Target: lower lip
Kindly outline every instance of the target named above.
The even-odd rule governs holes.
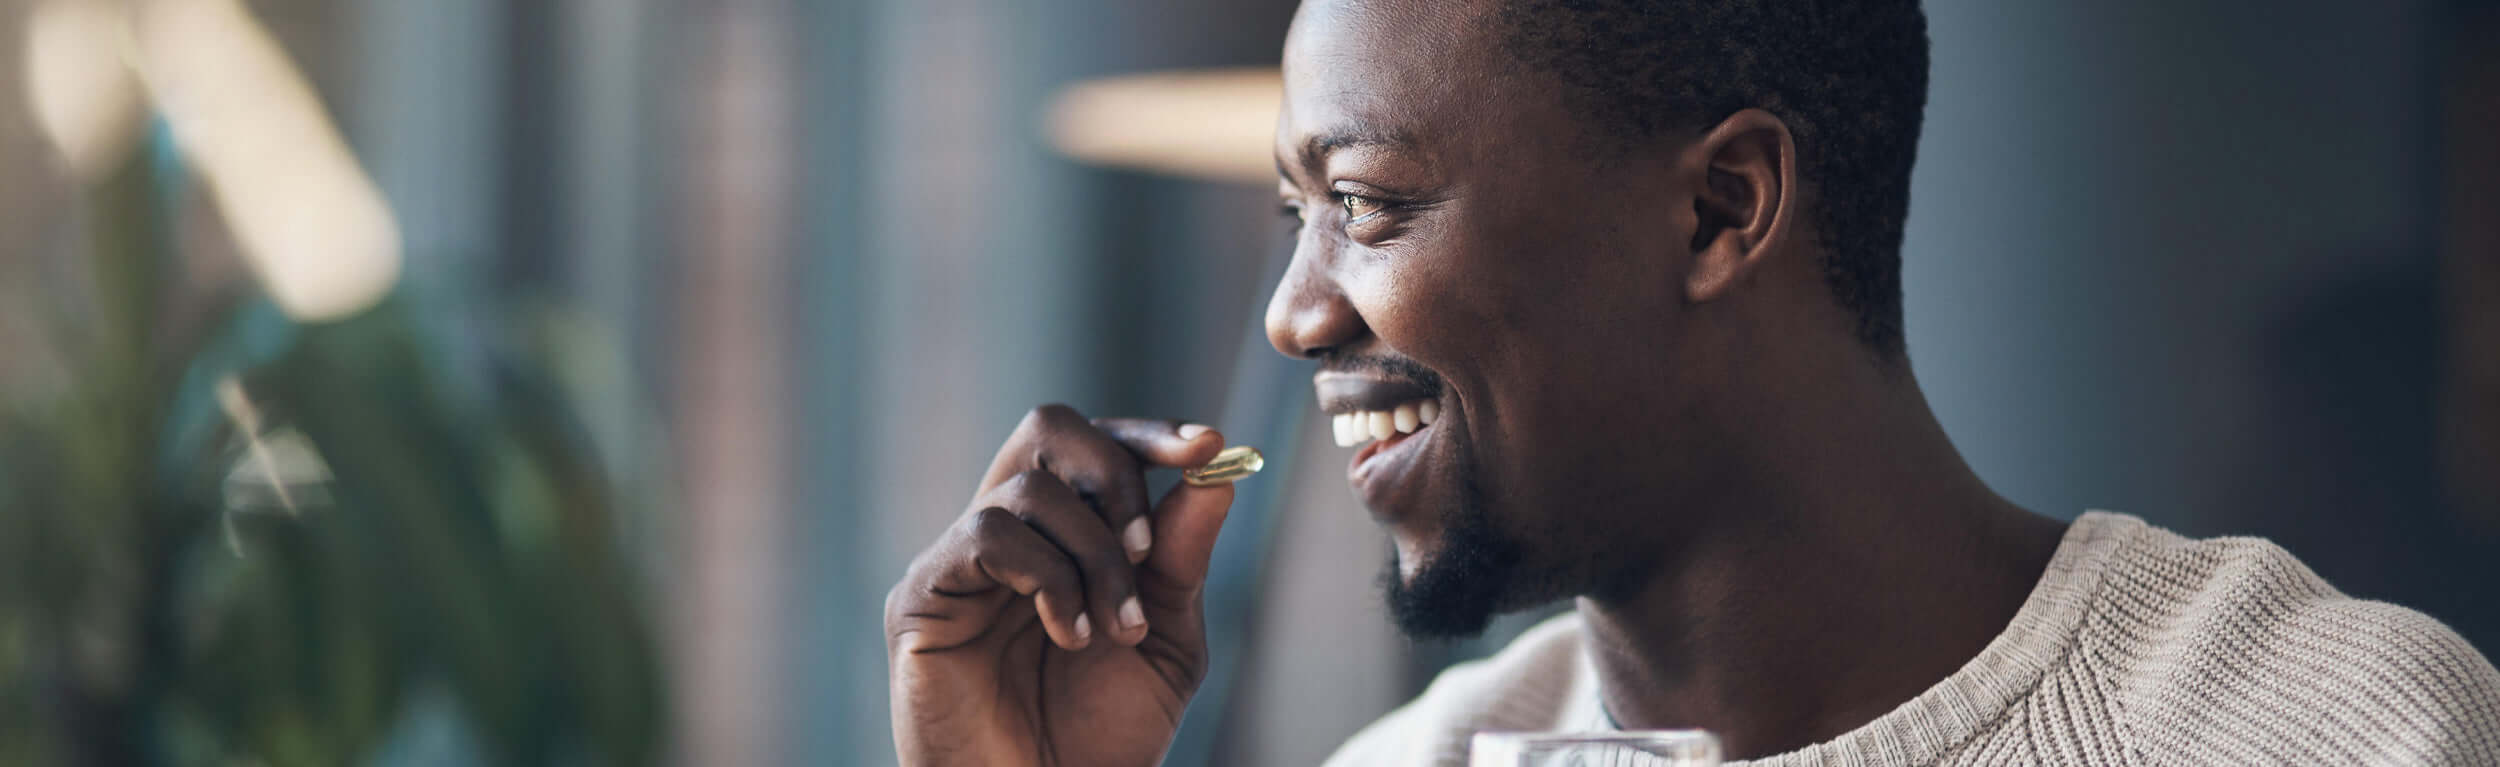
[[[1395,493],[1404,483],[1399,481],[1419,463],[1425,439],[1433,430],[1429,425],[1410,433],[1402,433],[1385,440],[1378,440],[1367,444],[1355,451],[1348,468],[1348,478],[1374,516],[1386,516],[1396,505]]]

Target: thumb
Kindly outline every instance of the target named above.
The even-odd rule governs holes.
[[[1148,557],[1142,564],[1144,580],[1152,582],[1157,593],[1148,596],[1161,602],[1163,607],[1177,608],[1196,595],[1206,578],[1217,536],[1235,497],[1235,489],[1229,484],[1201,487],[1181,482],[1167,494],[1148,517],[1152,520],[1154,545]]]

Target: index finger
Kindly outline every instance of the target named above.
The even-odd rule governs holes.
[[[1225,444],[1223,435],[1206,425],[1172,420],[1124,418],[1097,418],[1092,420],[1093,425],[1147,463],[1170,468],[1189,468],[1203,465],[1212,460]]]
[[[1137,453],[1073,409],[1059,404],[1039,406],[1029,413],[997,457],[982,485],[984,493],[1020,473],[1038,469],[1052,473],[1078,492],[1112,530],[1119,534],[1132,562],[1141,560],[1151,545],[1150,526],[1142,519],[1147,510],[1145,480]]]

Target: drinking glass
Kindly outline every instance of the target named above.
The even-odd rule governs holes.
[[[1721,764],[1720,748],[1716,737],[1703,730],[1654,730],[1648,731],[1590,732],[1484,732],[1472,737],[1470,767],[1716,767]]]

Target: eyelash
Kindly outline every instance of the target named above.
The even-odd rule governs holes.
[[[1372,218],[1392,209],[1392,205],[1387,201],[1373,196],[1347,193],[1332,193],[1339,207],[1347,210],[1348,218],[1347,224],[1351,224]],[[1359,199],[1372,204],[1373,211],[1355,216],[1353,201]]]
[[[1337,207],[1346,209],[1349,215],[1349,223],[1364,220],[1396,208],[1395,203],[1375,196],[1345,193],[1330,193]],[[1279,207],[1278,212],[1280,216],[1298,224],[1304,221],[1304,210],[1301,205],[1285,204]],[[1357,216],[1353,215],[1350,203],[1356,198],[1369,202],[1375,208],[1371,212]]]
[[[1341,192],[1329,192],[1330,196],[1338,208],[1346,211],[1348,215],[1345,225],[1351,226],[1399,209],[1401,204],[1375,196]],[[1288,232],[1298,232],[1308,224],[1305,208],[1299,204],[1287,203],[1280,206],[1278,212],[1286,221]],[[1354,216],[1350,204],[1351,200],[1359,198],[1371,204],[1372,210],[1359,216]]]

